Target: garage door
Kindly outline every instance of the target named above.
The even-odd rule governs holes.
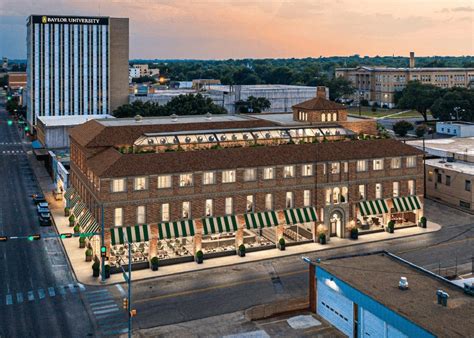
[[[319,280],[317,281],[317,313],[320,315],[338,329],[349,337],[353,337],[353,302],[347,298],[332,289]]]
[[[363,337],[372,337],[403,338],[407,338],[407,336],[393,327],[387,324],[381,319],[372,313],[364,309],[361,309],[361,313]],[[386,334],[384,333],[387,329]]]

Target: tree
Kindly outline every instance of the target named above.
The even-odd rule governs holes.
[[[414,128],[413,124],[410,123],[410,122],[403,120],[394,124],[393,127],[394,132],[401,137],[403,137],[407,135],[408,131],[413,130]]]
[[[350,81],[342,77],[338,77],[327,81],[323,85],[327,86],[329,89],[330,100],[335,100],[340,98],[346,95],[350,95],[354,93],[354,89]]]
[[[424,136],[427,130],[427,127],[424,125],[420,125],[416,127],[415,132],[416,136],[420,138]]]
[[[144,83],[148,82],[155,83],[157,82],[155,78],[147,75],[143,76],[141,76],[137,78],[133,78],[132,81],[132,82],[137,83]]]
[[[271,103],[267,98],[263,97],[259,97],[249,96],[247,100],[238,102],[236,102],[236,106],[238,107],[238,111],[241,113],[260,113],[271,107]]]
[[[441,89],[433,85],[423,84],[418,81],[410,81],[407,85],[403,90],[400,98],[398,102],[398,107],[406,109],[414,109],[420,113],[424,119],[425,123],[427,120],[427,111],[433,104],[439,95],[440,95]]]
[[[458,118],[463,121],[474,121],[474,90],[465,88],[454,87],[443,91],[443,94],[438,98],[434,102],[430,109],[434,117],[443,120],[451,120],[454,118]],[[455,108],[459,107],[458,116],[456,116]]]

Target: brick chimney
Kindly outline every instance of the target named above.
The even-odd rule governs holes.
[[[318,97],[322,98],[327,99],[327,95],[328,96],[326,92],[327,88],[323,86],[317,86],[316,91],[316,97]]]
[[[410,68],[415,68],[415,54],[414,52],[410,52],[409,67]]]

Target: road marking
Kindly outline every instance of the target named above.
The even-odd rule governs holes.
[[[106,303],[111,303],[115,304],[115,300],[113,299],[109,299],[111,300],[107,300],[96,302],[91,302],[91,307],[95,307],[101,305],[108,304]]]
[[[119,307],[115,304],[111,304],[107,305],[95,307],[92,307],[93,312],[95,310],[101,310],[113,308],[117,308]]]
[[[22,303],[23,301],[23,295],[20,291],[18,294],[17,292],[17,303]]]
[[[12,295],[6,295],[6,305],[12,305],[13,301],[12,299]]]
[[[228,288],[234,286],[249,284],[258,282],[265,281],[271,282],[271,279],[267,276],[261,277],[244,281],[234,282],[224,284],[210,287],[185,291],[168,294],[160,296],[150,297],[143,299],[135,300],[134,303],[140,303],[147,302],[151,300],[156,300],[169,298],[183,296],[198,293],[219,289]],[[299,270],[291,272],[279,274],[280,277],[295,275],[299,274],[308,273],[308,269],[302,269],[304,270]]]
[[[103,290],[88,291],[88,294],[103,293],[108,293],[108,290],[106,289],[101,289]]]
[[[80,283],[77,283],[77,284],[79,287],[80,291],[85,291],[86,289],[84,285]]]
[[[77,291],[74,286],[74,284],[68,284],[69,290],[70,288],[71,293],[76,293]]]
[[[54,287],[50,287],[49,286],[48,291],[50,297],[55,297],[56,294],[55,291]]]
[[[30,301],[34,301],[35,298],[34,295],[33,291],[28,291],[28,300]]]
[[[113,312],[119,311],[118,307],[114,308],[105,310],[91,311],[95,314],[103,314]]]
[[[107,335],[117,335],[125,333],[129,332],[128,331],[128,327],[120,330],[104,331],[102,333],[102,334]]]
[[[119,284],[117,284],[115,285],[118,290],[119,291],[121,295],[125,297],[126,295],[125,291],[121,285]]]
[[[40,299],[44,299],[45,297],[45,293],[44,289],[38,289],[39,300]]]

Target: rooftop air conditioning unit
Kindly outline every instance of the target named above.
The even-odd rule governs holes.
[[[399,289],[403,290],[407,290],[408,288],[408,281],[406,277],[400,277],[399,284]]]
[[[454,157],[448,157],[447,160],[447,162],[452,162],[450,163],[454,162],[455,162],[455,161]]]

